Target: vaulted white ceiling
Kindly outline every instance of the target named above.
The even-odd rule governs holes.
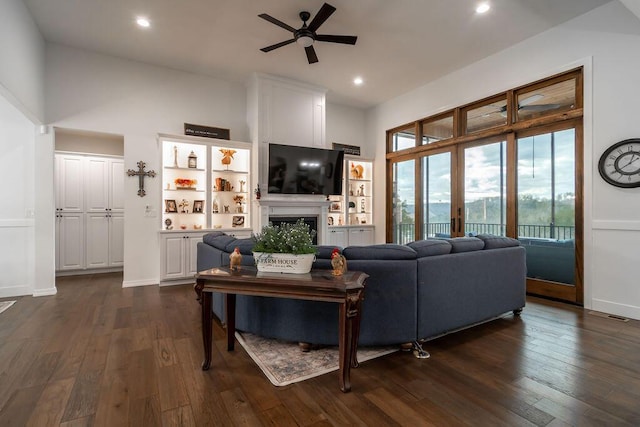
[[[610,1],[606,0],[488,0],[493,8],[483,16],[475,13],[477,0],[328,0],[338,10],[318,29],[317,34],[357,35],[359,40],[355,46],[318,42],[314,44],[319,63],[308,64],[303,48],[294,43],[265,54],[258,49],[292,38],[291,33],[258,17],[263,12],[295,28],[302,27],[299,11],[310,11],[312,20],[324,0],[23,0],[47,41],[162,66],[244,82],[253,71],[269,73],[310,83],[327,88],[329,101],[366,108],[392,98],[526,39]],[[147,16],[151,22],[151,28],[141,29],[135,23],[136,16]],[[351,81],[361,75],[365,83],[357,88]]]

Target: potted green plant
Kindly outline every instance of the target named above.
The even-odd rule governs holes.
[[[251,235],[255,243],[253,249],[254,258],[258,271],[270,272],[301,273],[308,273],[311,269],[316,253],[316,248],[313,244],[313,238],[316,233],[300,218],[296,223],[285,223],[278,225],[269,224],[263,227],[260,233]]]

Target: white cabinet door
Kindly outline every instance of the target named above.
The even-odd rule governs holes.
[[[197,243],[201,241],[205,233],[184,233],[174,234],[161,234],[161,281],[192,278],[197,272]]]
[[[188,254],[186,261],[187,265],[186,266],[189,278],[193,276],[197,273],[197,243],[202,241],[202,235],[191,235],[186,238],[186,251]]]
[[[124,214],[110,214],[109,244],[109,266],[111,267],[124,266]]]
[[[162,275],[161,279],[177,279],[185,277],[185,234],[172,234],[170,235],[163,235],[161,244],[162,262]]]
[[[106,212],[100,213],[88,213],[86,216],[86,268],[104,268],[109,266],[109,226],[110,218]]]
[[[353,228],[349,230],[349,246],[361,246],[370,245],[374,243],[374,228],[372,227],[363,228],[357,227],[359,228]]]
[[[112,212],[124,212],[124,180],[125,176],[124,161],[117,159],[111,159],[109,162],[109,207]]]
[[[85,253],[84,242],[84,213],[66,213],[59,216],[59,234],[60,238],[58,246],[59,258],[59,270],[75,270],[84,268],[84,257]]]
[[[82,156],[62,155],[56,155],[56,165],[58,169],[56,172],[56,204],[57,212],[84,212],[84,184],[83,171],[84,159]]]
[[[85,190],[86,212],[106,212],[109,207],[109,159],[105,158],[97,158],[87,157],[85,167]]]
[[[330,228],[328,231],[327,245],[344,247],[348,246],[348,240],[347,229],[335,228],[334,229]]]

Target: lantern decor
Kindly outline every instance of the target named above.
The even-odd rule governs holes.
[[[197,155],[192,150],[188,157],[188,168],[197,168]]]

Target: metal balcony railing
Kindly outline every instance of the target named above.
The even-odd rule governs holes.
[[[518,237],[540,238],[562,240],[575,239],[575,226],[542,225],[522,224],[518,226]],[[505,224],[465,223],[465,235],[486,234],[505,235]],[[414,223],[402,223],[395,226],[394,233],[394,241],[399,244],[405,244],[416,240]],[[450,223],[427,223],[423,224],[423,230],[426,230],[426,236],[434,237],[447,237],[451,236]]]

